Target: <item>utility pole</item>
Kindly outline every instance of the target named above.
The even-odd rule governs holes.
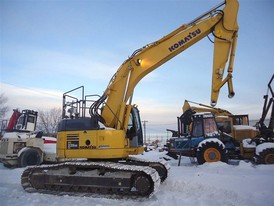
[[[146,144],[146,123],[149,121],[141,121],[143,122],[144,132],[144,144]]]

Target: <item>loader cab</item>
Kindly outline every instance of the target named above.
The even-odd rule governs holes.
[[[208,138],[219,138],[220,134],[218,130],[214,115],[211,113],[194,113],[187,115],[187,119],[185,115],[184,118],[178,118],[179,122],[178,123],[178,131],[182,128],[187,129],[181,132],[179,137],[170,139],[170,142],[168,150],[168,155],[177,156],[175,155],[180,154],[186,156],[195,157],[196,154],[195,151],[200,142]]]
[[[31,110],[23,110],[20,115],[15,126],[15,130],[22,131],[31,131],[29,132],[35,131],[36,127],[38,112]]]
[[[233,125],[249,125],[249,118],[247,114],[242,114],[244,115],[233,115],[229,116],[231,117],[233,121]]]
[[[219,132],[217,126],[214,115],[211,113],[198,113],[194,115],[193,116],[191,134],[192,137],[204,137],[206,138],[219,136]]]
[[[130,140],[130,146],[133,147],[138,147],[143,146],[143,135],[141,121],[139,111],[136,107],[133,107],[130,114],[127,131],[127,138],[131,139]]]
[[[243,114],[245,115],[239,115],[221,116],[216,116],[216,120],[219,130],[228,134],[232,136],[234,135],[234,126],[243,125],[249,125],[249,119],[247,114]]]

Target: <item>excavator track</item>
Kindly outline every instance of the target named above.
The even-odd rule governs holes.
[[[112,195],[124,197],[124,196],[133,197],[150,197],[156,192],[159,187],[161,180],[158,173],[154,168],[147,166],[130,165],[126,164],[111,162],[93,162],[88,161],[84,162],[68,162],[57,164],[28,167],[23,173],[21,177],[21,184],[25,191],[30,192],[35,192],[60,195],[70,194],[75,195],[79,194],[85,196],[96,194],[103,195]]]
[[[168,176],[168,173],[170,169],[170,165],[165,160],[155,161],[148,160],[135,157],[128,157],[126,163],[126,164],[130,164],[142,166],[148,166],[155,169],[158,173],[160,177],[162,183],[163,182],[164,182]]]

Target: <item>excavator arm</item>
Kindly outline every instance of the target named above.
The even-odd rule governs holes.
[[[228,84],[230,98],[234,95],[232,83],[233,64],[234,60],[238,29],[237,18],[237,14],[239,5],[237,0],[227,0],[189,23],[183,25],[174,31],[159,40],[147,45],[142,48],[135,51],[120,67],[111,79],[107,88],[102,96],[91,108],[90,112],[92,116],[98,116],[99,120],[103,122],[106,126],[118,129],[122,129],[127,125],[124,125],[128,117],[124,114],[130,114],[125,110],[129,110],[131,106],[131,100],[134,88],[142,78],[166,62],[191,46],[211,33],[215,36],[214,43],[214,54],[211,97],[211,104],[216,105],[220,89],[224,84]],[[227,70],[227,76],[223,78],[226,64],[229,58],[229,64]],[[100,115],[98,109],[100,105],[104,105]],[[219,7],[223,7],[222,11]]]

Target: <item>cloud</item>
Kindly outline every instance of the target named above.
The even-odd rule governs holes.
[[[40,88],[34,88],[18,87],[14,85],[2,83],[0,83],[1,91],[8,99],[7,105],[9,106],[10,110],[17,108],[21,109],[41,110],[45,110],[50,109],[56,107],[61,107],[62,97],[62,93],[58,91],[42,89]]]
[[[8,117],[10,116],[12,109],[18,108],[22,110],[23,109],[40,110],[46,110],[57,107],[57,108],[61,108],[62,104],[62,98],[63,92],[56,90],[50,90],[42,88],[23,87],[19,87],[14,85],[4,83],[0,83],[1,91],[4,95],[8,97],[8,103],[7,103],[10,108],[10,113],[6,116]],[[133,102],[138,103],[138,107],[140,110],[142,121],[148,121],[148,132],[157,132],[157,134],[162,133],[168,128],[176,129],[177,116],[180,115],[181,109],[181,105],[158,103],[156,99],[150,99],[139,97]]]
[[[62,51],[50,50],[26,46],[27,45],[14,45],[11,43],[2,49],[6,52],[4,52],[3,57],[4,60],[2,66],[3,66],[2,71],[4,77],[10,77],[11,73],[16,73],[17,76],[24,77],[31,75],[35,77],[48,77],[53,76],[56,78],[82,78],[92,80],[106,80],[110,79],[112,74],[117,70],[119,64],[115,56],[111,54],[107,54],[106,52],[94,51],[83,51],[79,52],[75,51]],[[16,62],[16,65],[13,63]]]
[[[165,130],[165,125],[169,125],[174,124],[174,126],[177,122],[177,116],[181,115],[182,109],[181,111],[181,106],[180,104],[176,105],[175,103],[165,102],[160,102],[156,99],[151,99],[139,97],[138,97],[134,99],[134,103],[136,103],[137,104],[140,111],[140,113],[142,121],[147,121],[152,125],[162,125],[164,129],[162,130]]]

